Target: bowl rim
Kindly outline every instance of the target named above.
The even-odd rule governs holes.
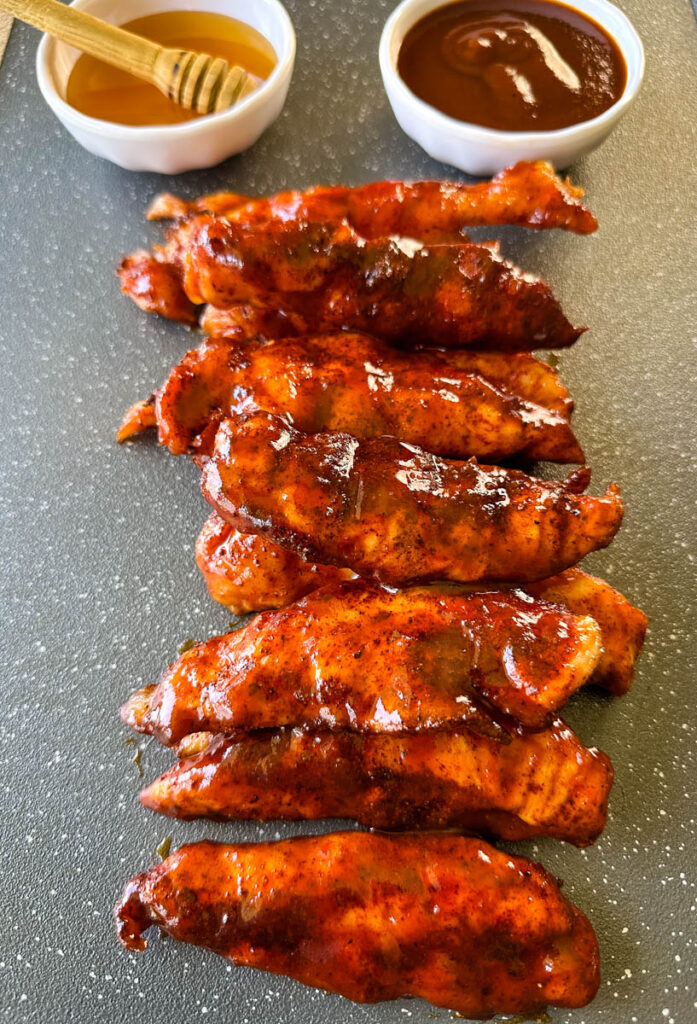
[[[61,121],[68,122],[91,134],[118,139],[173,138],[205,132],[213,127],[218,128],[235,121],[243,114],[265,106],[292,70],[296,54],[296,35],[290,16],[280,0],[263,0],[271,9],[273,17],[277,18],[283,34],[283,49],[272,72],[259,88],[230,109],[207,115],[185,122],[161,125],[126,125],[104,119],[94,118],[79,111],[60,96],[54,82],[53,70],[50,66],[51,47],[60,42],[44,32],[39,43],[36,56],[36,74],[42,96]],[[79,9],[89,9],[94,0],[71,0],[70,5]]]
[[[615,42],[623,56],[627,70],[627,79],[621,96],[607,109],[595,117],[563,128],[533,131],[514,131],[498,129],[454,118],[421,99],[408,87],[397,71],[396,60],[390,53],[394,40],[397,23],[409,9],[422,5],[423,0],[401,0],[384,25],[379,44],[379,62],[384,84],[399,93],[400,98],[409,104],[421,119],[429,122],[434,129],[470,137],[477,137],[490,142],[511,142],[535,144],[544,140],[563,140],[594,129],[619,117],[634,100],[642,83],[645,70],[645,52],[641,38],[631,22],[622,10],[609,0],[590,0],[591,4],[605,10],[618,20],[630,40],[629,44],[620,40],[601,18],[590,14],[577,5],[576,0],[559,1],[558,5],[567,6],[598,22]],[[431,11],[457,0],[434,0],[431,6],[406,23],[400,44],[408,30]],[[552,4],[558,0],[544,0]]]

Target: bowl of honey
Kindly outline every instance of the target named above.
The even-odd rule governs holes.
[[[626,16],[608,0],[575,0],[568,4],[552,0],[422,0],[403,0],[388,19],[381,38],[379,56],[385,90],[400,126],[433,157],[475,175],[489,175],[519,160],[545,159],[562,169],[601,144],[635,99],[644,74],[644,54],[641,40]]]
[[[206,53],[240,66],[253,77],[255,89],[231,109],[204,116],[168,100],[157,88],[50,37],[43,36],[37,52],[37,76],[42,95],[66,128],[85,149],[130,170],[171,174],[210,167],[251,146],[279,115],[284,105],[293,70],[296,45],[292,23],[280,0],[136,0],[74,0],[72,6],[166,46]]]

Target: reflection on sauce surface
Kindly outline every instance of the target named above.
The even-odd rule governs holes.
[[[567,6],[545,0],[466,0],[435,9],[414,25],[405,36],[399,55],[398,68],[401,78],[418,97],[455,119],[509,131],[554,130],[588,120],[602,113],[620,98],[626,83],[626,65],[617,44],[597,23]]]
[[[231,66],[238,64],[262,81],[269,77],[277,61],[276,53],[268,40],[258,31],[241,21],[223,15],[200,11],[164,11],[126,22],[121,27],[165,46],[197,51],[227,60]],[[170,100],[156,87],[84,53],[77,61],[67,82],[66,99],[69,104],[86,115],[115,123],[131,125],[154,125],[173,124],[198,118],[204,115],[184,108]]]

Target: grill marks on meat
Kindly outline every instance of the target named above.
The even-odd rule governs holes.
[[[610,760],[597,750],[586,748],[564,723],[556,720],[550,728],[534,734],[513,735],[507,745],[469,730],[401,735],[313,732],[285,729],[249,734],[189,737],[204,749],[184,758],[141,793],[140,800],[149,809],[180,818],[210,817],[216,819],[286,820],[351,818],[371,828],[419,830],[458,828],[513,840],[546,835],[584,846],[594,841],[605,826],[608,796],[613,774]]]
[[[356,581],[324,588],[279,611],[262,613],[239,631],[215,637],[188,650],[166,671],[158,686],[139,690],[122,709],[122,718],[138,731],[150,733],[169,746],[198,731],[224,732],[295,726],[317,729],[400,733],[431,729],[453,729],[466,724],[487,734],[503,735],[491,718],[490,709],[532,729],[545,727],[551,716],[591,676],[601,652],[600,629],[593,620],[512,592],[460,595],[423,587],[396,591]]]
[[[543,481],[517,471],[442,459],[392,437],[361,440],[344,433],[301,434],[277,416],[259,413],[241,421],[224,421],[218,430],[213,455],[203,466],[202,485],[204,495],[221,517],[243,532],[262,533],[308,560],[350,568],[359,575],[398,585],[414,581],[442,580],[469,582],[502,580],[516,582],[546,578],[578,562],[588,552],[607,545],[619,527],[624,509],[615,484],[601,498],[578,493],[589,481],[588,471],[577,471],[561,483]]]
[[[182,847],[159,865],[130,880],[114,913],[120,939],[128,949],[144,949],[143,932],[155,923],[180,940],[205,947],[239,964],[288,975],[306,984],[337,992],[357,1002],[375,1002],[412,994],[470,1017],[487,1017],[495,1013],[535,1012],[548,1005],[582,1006],[594,997],[599,983],[599,957],[596,937],[586,917],[562,896],[555,880],[540,865],[499,852],[480,840],[449,835],[394,836],[349,832],[270,843],[226,845],[204,842]]]
[[[233,193],[222,192],[188,202],[166,193],[157,197],[148,211],[148,219],[182,219],[201,214],[214,214],[249,226],[270,221],[339,223],[345,220],[361,237],[370,238],[399,235],[431,242],[458,242],[466,238],[465,229],[472,226],[509,224],[538,229],[560,228],[582,234],[597,230],[597,220],[580,202],[584,191],[557,177],[550,163],[538,162],[521,162],[500,172],[491,180],[472,185],[439,181],[382,181],[352,188],[343,186],[316,187],[303,191],[290,190],[269,198],[252,198]]]

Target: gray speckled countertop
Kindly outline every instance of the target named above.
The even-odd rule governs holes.
[[[211,954],[156,938],[141,958],[118,947],[110,911],[127,877],[156,860],[155,848],[169,834],[175,844],[202,836],[252,838],[292,834],[295,826],[183,824],[155,817],[135,801],[140,780],[116,710],[135,685],[155,680],[185,637],[203,638],[226,628],[227,613],[210,602],[193,563],[193,541],[206,512],[193,467],[143,442],[118,449],[113,434],[126,406],[149,392],[193,340],[183,328],[145,316],[120,295],[113,269],[122,255],[157,235],[141,218],[148,200],[163,187],[190,196],[222,186],[258,194],[318,182],[360,182],[382,177],[448,176],[397,129],[379,82],[376,45],[390,2],[290,0],[299,41],[298,65],[284,115],[251,151],[214,170],[173,179],[130,174],[85,153],[69,138],[40,99],[32,68],[38,34],[15,24],[0,75],[0,263],[3,428],[1,502],[3,526],[0,752],[0,1016],[11,1022],[215,1021],[254,1024],[448,1021],[451,1015],[414,1001],[361,1007],[281,979],[232,968]],[[588,562],[649,613],[652,629],[633,692],[621,702],[586,693],[574,699],[566,716],[582,737],[612,755],[617,776],[608,828],[596,846],[584,852],[550,841],[519,845],[565,880],[565,891],[591,916],[600,937],[604,971],[600,994],[585,1010],[553,1013],[554,1024],[690,1024],[697,1019],[696,950],[697,910],[695,642],[695,364],[697,333],[694,237],[697,220],[697,26],[689,0],[628,0],[624,5],[647,45],[647,80],[634,108],[606,145],[573,170],[602,226],[593,238],[503,230],[504,251],[549,278],[573,318],[592,327],[575,348],[561,355],[561,373],[577,399],[576,428],[592,462],[596,489],[614,477],[622,484],[629,511],[617,541]],[[146,778],[153,778],[171,759],[152,744],[142,756]]]

